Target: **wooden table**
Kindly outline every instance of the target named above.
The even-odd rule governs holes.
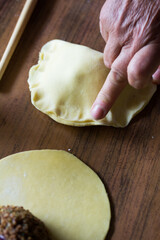
[[[55,122],[34,108],[30,100],[30,94],[27,83],[28,73],[31,66],[37,63],[38,54],[43,44],[52,39],[60,39],[86,45],[97,50],[103,51],[104,46],[104,42],[100,35],[98,23],[99,12],[105,0],[46,0],[48,1],[39,0],[35,10],[29,22],[17,48],[0,83],[0,158],[17,152],[34,149],[61,149],[66,150],[71,149],[71,152],[96,171],[105,184],[111,202],[112,216],[111,225],[107,240],[160,240],[160,103],[159,99],[160,93],[160,88],[156,93],[147,107],[131,122],[129,126],[123,129],[118,129],[110,127],[85,127],[81,128],[62,125]],[[0,57],[4,50],[24,3],[24,0],[0,0]]]

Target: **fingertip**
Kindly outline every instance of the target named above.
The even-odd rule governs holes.
[[[145,88],[148,84],[148,83],[152,81],[152,78],[141,79],[143,78],[139,77],[140,78],[136,77],[134,79],[134,77],[130,78],[129,77],[128,81],[131,86],[136,89],[140,89]]]
[[[107,110],[99,104],[94,104],[92,108],[91,109],[91,114],[93,118],[93,119],[97,120],[101,119],[105,117],[107,113]]]

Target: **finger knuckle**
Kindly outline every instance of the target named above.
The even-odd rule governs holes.
[[[112,63],[111,59],[107,58],[106,56],[104,59],[104,63],[106,67],[110,69],[112,65]]]
[[[107,43],[105,48],[104,51],[104,65],[105,63],[106,67],[111,68],[113,63],[117,57],[118,54],[116,53],[119,52],[119,48],[117,51],[117,47],[116,44],[112,46],[110,43]]]
[[[101,27],[104,26],[106,27],[106,15],[103,10],[103,8],[100,14],[99,20]]]
[[[124,73],[117,69],[112,68],[112,72],[111,73],[112,75],[110,79],[111,83],[115,85],[124,85],[122,84],[126,83],[126,78],[125,73]]]

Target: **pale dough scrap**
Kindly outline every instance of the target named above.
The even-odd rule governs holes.
[[[11,205],[22,206],[26,209],[28,209],[37,217],[42,220],[51,233],[53,240],[104,240],[108,230],[111,216],[109,200],[104,186],[99,177],[87,166],[77,158],[71,154],[64,151],[52,150],[36,150],[32,151],[23,152],[6,157],[0,161],[0,205]]]
[[[104,125],[118,127],[125,127],[131,120],[134,116],[144,108],[151,98],[156,90],[156,86],[151,84],[146,88],[139,90],[134,89],[128,85],[121,94],[110,111],[104,119],[97,121],[93,120],[90,113],[90,109],[109,72],[104,65],[103,60],[103,54],[84,46],[70,43],[60,40],[52,40],[43,46],[40,53],[38,64],[34,66],[30,69],[28,82],[31,93],[31,100],[33,105],[38,109],[49,116],[56,121],[64,124],[76,126],[97,125]]]

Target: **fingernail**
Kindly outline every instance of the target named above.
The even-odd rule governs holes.
[[[153,80],[158,81],[160,80],[160,70],[159,69],[152,75],[153,79]]]
[[[104,118],[106,114],[106,113],[105,109],[100,105],[98,104],[94,106],[91,111],[92,117],[96,120]]]

